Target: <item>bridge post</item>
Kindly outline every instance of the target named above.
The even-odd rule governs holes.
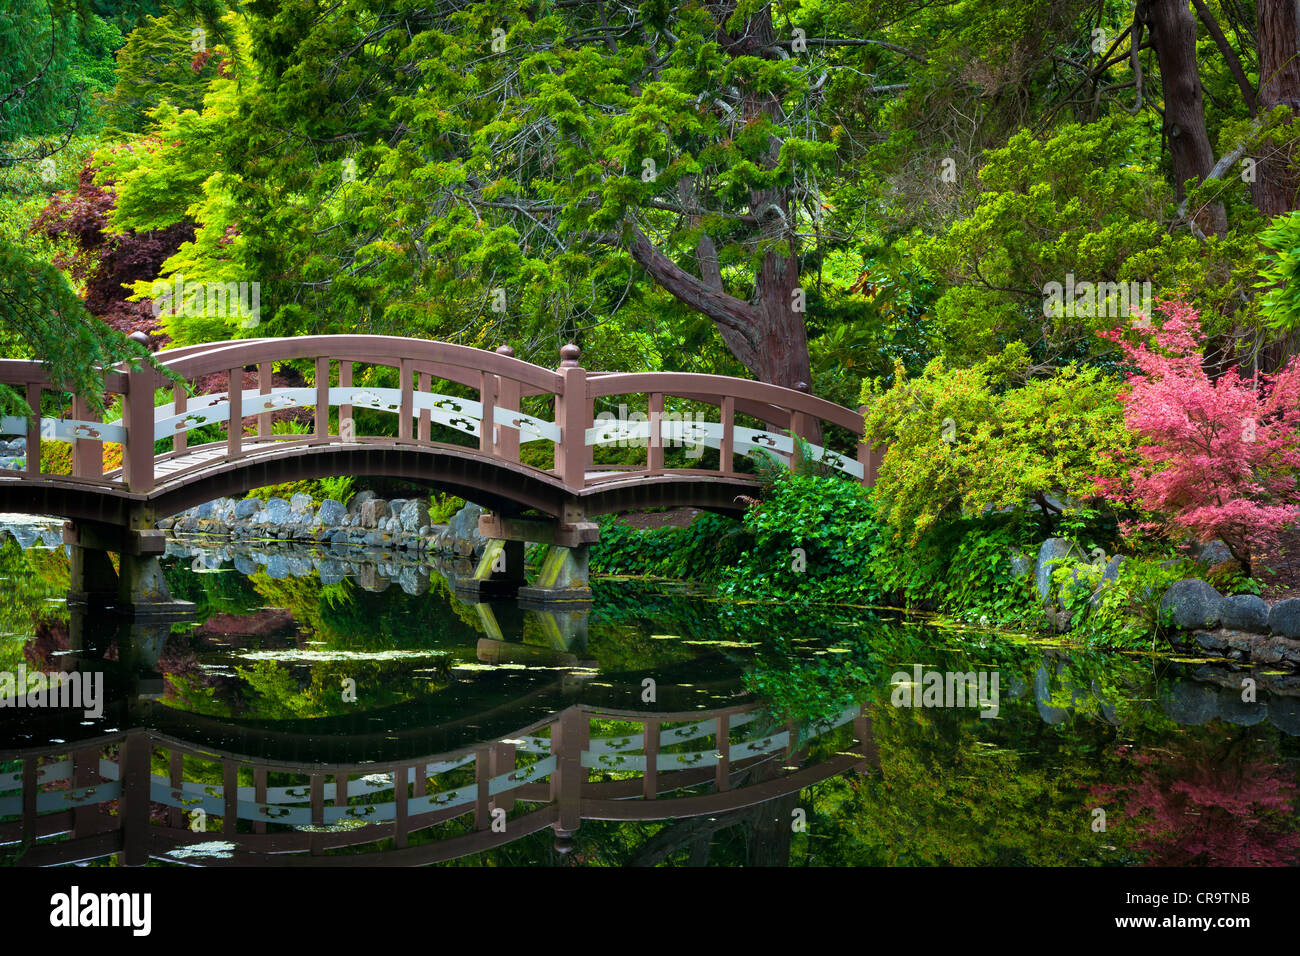
[[[131,667],[153,670],[174,622],[194,619],[194,605],[190,602],[173,600],[157,558],[166,550],[164,533],[152,529],[152,512],[143,510],[131,516],[131,525],[125,528],[86,523],[65,522],[64,541],[71,550],[71,574],[68,598],[73,646],[91,656],[102,652],[111,636],[103,626],[104,612],[111,606],[121,626],[117,628],[120,662]],[[115,574],[108,556],[109,550],[119,554],[119,569]]]
[[[556,447],[555,470],[570,491],[579,491],[584,485],[588,453],[584,434],[592,417],[592,403],[586,392],[586,371],[579,365],[580,349],[575,343],[569,343],[561,348],[561,364],[557,370],[563,379],[562,389],[556,400],[556,423],[561,430],[561,441]]]
[[[858,446],[858,461],[863,467],[862,485],[866,487],[873,487],[876,481],[879,469],[885,450],[883,445],[873,445],[864,435]],[[859,414],[865,418],[867,411],[867,406],[863,405],[859,407]]]
[[[123,404],[123,424],[127,433],[123,452],[123,473],[128,490],[133,493],[146,493],[154,489],[154,391],[156,375],[151,367],[131,368],[127,373],[127,388]],[[144,333],[135,333],[130,337],[137,342],[143,337],[146,348],[149,339]]]
[[[64,522],[64,540],[70,551],[70,576],[68,598],[69,603],[102,605],[116,603],[119,587],[118,577],[105,550],[89,547],[76,543],[79,539],[76,527],[72,522]]]
[[[576,706],[571,706],[561,713],[558,720],[552,725],[552,753],[556,756],[557,764],[551,776],[551,801],[556,804],[556,819],[552,826],[555,836],[555,850],[562,855],[567,855],[572,849],[574,836],[580,827],[583,791],[587,782],[588,772],[581,764],[582,752],[588,747],[590,726],[588,715]]]
[[[479,532],[489,543],[474,578],[486,580],[495,555],[508,545],[518,545],[520,578],[510,577],[514,588],[509,594],[537,608],[578,607],[591,603],[588,564],[589,546],[600,538],[596,523],[581,520],[581,513],[575,509],[564,517],[571,520],[511,518],[489,513],[479,516]],[[524,542],[534,542],[549,546],[536,580],[531,586],[522,576]],[[462,579],[456,583],[458,594],[485,594],[468,579]],[[507,568],[512,559],[507,555]]]
[[[493,446],[493,455],[515,464],[519,461],[520,435],[516,429],[504,427],[498,428],[493,424],[495,438]],[[508,411],[518,412],[520,401],[520,384],[516,381],[498,376],[496,380],[496,406]],[[508,345],[503,345],[496,350],[498,354],[508,357],[514,357],[514,349]]]
[[[526,583],[524,545],[524,540],[505,540],[498,538],[489,539],[473,576],[469,578],[457,578],[455,590],[458,597],[471,602],[483,600],[514,598],[522,585]]]
[[[103,469],[102,442],[89,438],[78,438],[73,441],[73,474],[79,477],[102,478]],[[80,395],[73,395],[73,418],[84,421],[101,421],[100,416],[92,412],[87,401]]]

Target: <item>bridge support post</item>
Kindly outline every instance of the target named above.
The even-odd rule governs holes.
[[[524,540],[489,539],[473,576],[468,578],[459,578],[456,583],[456,596],[472,601],[514,598],[522,585],[526,583],[524,549]]]
[[[106,551],[77,545],[70,545],[70,583],[68,595],[69,603],[103,606],[115,604],[119,587],[118,577]]]
[[[152,514],[134,515],[128,528],[69,522],[64,524],[64,540],[71,548],[71,577],[69,594],[71,637],[74,648],[92,656],[103,653],[114,634],[117,638],[120,663],[134,669],[154,670],[173,623],[194,619],[194,603],[172,599],[158,558],[165,548],[164,533],[152,530]],[[115,574],[108,555],[111,550],[119,555],[119,569]],[[112,624],[106,618],[110,606],[115,612]]]
[[[591,591],[589,583],[589,545],[585,544],[568,547],[554,544],[549,547],[534,585],[521,587],[518,593],[519,599],[527,604],[545,606],[556,605],[589,604],[591,600]]]
[[[490,541],[475,577],[483,578],[491,565],[491,556],[498,553],[495,548],[513,545],[518,546],[520,577],[511,579],[513,589],[509,596],[517,596],[526,607],[545,609],[588,605],[591,601],[588,564],[589,545],[598,540],[599,530],[595,523],[584,521],[582,513],[574,507],[559,519],[510,518],[495,514],[483,514],[479,520],[479,532]],[[535,582],[530,584],[522,577],[524,541],[546,544],[548,549]],[[467,579],[457,583],[458,593],[465,593],[473,587]]]

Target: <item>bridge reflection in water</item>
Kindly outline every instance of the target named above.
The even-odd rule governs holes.
[[[0,777],[0,849],[17,850],[18,865],[59,865],[116,855],[129,866],[155,859],[201,865],[417,865],[441,862],[493,849],[551,827],[559,855],[567,853],[583,820],[642,821],[725,815],[781,800],[832,776],[880,765],[871,742],[870,718],[856,705],[815,726],[771,726],[757,705],[678,713],[630,713],[574,705],[508,735],[451,751],[377,763],[299,763],[230,752],[141,727],[74,743],[0,752],[0,761],[21,761],[21,769]],[[597,736],[611,721],[628,733]],[[221,784],[196,780],[218,768]],[[784,829],[791,829],[791,808],[784,808]],[[810,749],[830,754],[810,760]]]

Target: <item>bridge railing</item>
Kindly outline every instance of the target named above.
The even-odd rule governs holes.
[[[173,449],[156,459],[172,478],[184,471],[187,457],[195,467],[208,463],[211,457],[194,453],[212,450],[212,445],[190,448],[186,436],[190,431],[216,422],[228,426],[223,458],[233,460],[252,454],[267,443],[315,444],[333,442],[377,442],[418,445],[432,445],[435,425],[477,439],[480,452],[517,462],[520,441],[561,439],[554,423],[519,412],[522,394],[554,394],[560,399],[561,377],[555,372],[513,358],[508,347],[492,352],[445,343],[384,336],[306,336],[283,339],[241,341],[157,355],[161,365],[188,382],[225,373],[226,391],[190,397],[184,385],[173,385],[173,401],[156,409],[153,440],[172,439]],[[314,366],[314,384],[302,387],[273,387],[274,365],[295,360],[310,360]],[[273,434],[273,413],[294,408],[314,408],[314,422],[309,434]],[[361,435],[354,413],[360,409],[396,414],[398,434]],[[397,387],[354,384],[356,366],[385,367],[396,373]],[[432,392],[433,381],[448,381],[476,393],[475,398]],[[257,429],[252,436],[230,423],[254,417]],[[249,366],[255,368],[253,383],[246,382]]]
[[[665,472],[665,447],[690,445],[692,457],[701,458],[704,447],[718,451],[718,474],[736,474],[735,456],[745,456],[755,449],[765,449],[788,464],[805,452],[835,470],[869,484],[874,480],[877,455],[863,438],[863,415],[800,391],[764,383],[705,374],[675,373],[594,373],[588,380],[587,392],[591,399],[636,395],[646,395],[646,411],[618,417],[603,412],[586,430],[584,443],[593,448],[637,442],[647,448],[645,465],[631,467],[653,475]],[[859,439],[855,455],[838,454],[819,443],[826,425],[840,426]],[[665,412],[667,399],[675,398],[717,407],[718,421],[708,421],[697,413]],[[738,422],[739,414],[755,420],[766,427],[747,427]],[[593,477],[593,481],[609,481],[623,476],[614,471]],[[675,468],[670,470],[710,471],[702,468]],[[806,447],[796,444],[796,437],[806,442]]]
[[[793,438],[816,439],[824,425],[838,426],[861,438],[862,415],[794,389],[720,376],[678,373],[604,373],[582,369],[577,346],[565,345],[555,371],[515,359],[508,345],[493,352],[446,343],[386,336],[336,335],[242,340],[166,350],[154,356],[174,380],[149,367],[106,374],[108,405],[121,395],[121,418],[108,422],[93,421],[81,398],[74,397],[72,418],[39,418],[41,391],[51,387],[40,362],[0,361],[0,380],[24,389],[37,420],[4,419],[4,431],[29,436],[24,477],[41,479],[40,436],[74,443],[71,480],[123,486],[132,493],[149,493],[160,480],[177,480],[203,467],[294,447],[343,442],[436,446],[434,428],[476,441],[480,453],[518,464],[522,444],[547,441],[554,449],[552,471],[570,491],[627,477],[629,471],[655,476],[670,470],[735,475],[735,457],[763,447],[789,462],[804,451],[851,477],[870,484],[878,455],[861,441],[856,456],[837,454],[814,442],[805,450]],[[664,449],[680,442],[718,451],[717,469],[665,467]],[[644,464],[595,467],[594,448],[640,441],[647,449]],[[618,420],[594,415],[597,399],[644,395],[645,410]],[[275,386],[273,376],[276,365],[306,361],[314,368],[313,384],[297,387]],[[313,408],[313,422],[308,432],[277,433],[272,424],[276,412]],[[396,433],[360,434],[356,412],[363,410],[397,415]],[[717,422],[665,414],[667,399],[716,406]],[[122,443],[122,468],[103,472],[103,442]],[[225,439],[191,445],[191,432],[213,425],[226,429]],[[522,401],[531,398],[548,399],[554,418],[521,412]],[[474,397],[434,392],[433,382],[447,382]],[[396,386],[371,384],[379,367]],[[745,416],[766,427],[754,428],[738,423],[737,416]],[[171,394],[158,402],[158,388]]]
[[[16,475],[37,481],[43,477],[41,439],[69,442],[74,445],[71,470],[74,478],[103,484],[103,445],[107,442],[126,446],[127,430],[123,422],[103,423],[99,416],[92,413],[84,396],[73,394],[71,398],[71,416],[55,418],[41,416],[42,399],[45,392],[58,392],[65,397],[69,392],[50,380],[44,362],[28,360],[0,360],[0,382],[12,387],[25,397],[31,415],[3,416],[0,420],[0,436],[24,436],[26,444],[22,468],[0,468],[0,475]],[[112,405],[118,396],[125,396],[129,387],[128,375],[119,371],[110,371],[104,375],[104,405]]]

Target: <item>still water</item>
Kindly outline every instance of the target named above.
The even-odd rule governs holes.
[[[597,579],[591,610],[551,613],[507,603],[464,605],[447,584],[456,567],[301,550],[235,551],[196,541],[172,545],[164,566],[173,597],[194,603],[179,619],[152,625],[68,606],[68,559],[61,546],[19,548],[11,539],[0,550],[0,671],[103,673],[102,714],[71,706],[0,708],[0,863],[202,865],[442,864],[447,865],[1295,865],[1300,859],[1300,678],[1216,661],[1123,654],[937,624],[920,617],[870,609],[723,603],[683,585]],[[161,647],[154,666],[130,664],[129,641]],[[949,692],[956,674],[972,675],[971,695]],[[1255,700],[1243,700],[1243,677],[1255,681]]]

